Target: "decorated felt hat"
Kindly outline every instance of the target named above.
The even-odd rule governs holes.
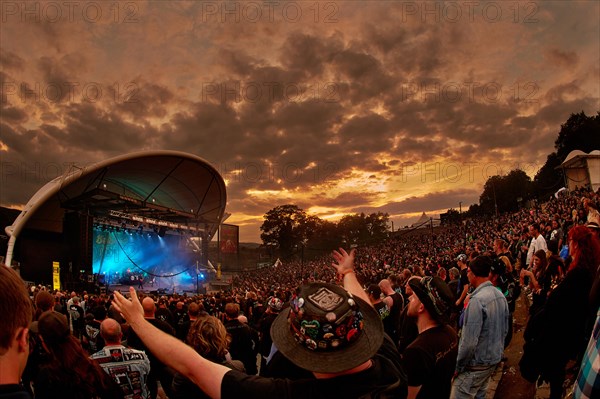
[[[378,313],[372,306],[363,300],[354,296],[340,286],[323,283],[312,283],[300,287],[290,301],[290,308],[282,311],[271,326],[271,334],[274,344],[281,353],[299,367],[315,372],[326,373],[335,373],[349,370],[369,360],[381,346],[383,341],[383,326]]]

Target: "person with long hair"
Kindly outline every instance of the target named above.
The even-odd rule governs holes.
[[[41,339],[42,345],[46,352],[46,357],[42,362],[33,382],[36,399],[56,398],[67,399],[91,399],[100,398],[104,399],[123,398],[123,394],[118,385],[93,361],[89,359],[78,340],[70,334],[69,327],[66,316],[57,312],[51,311],[43,314],[36,324],[32,325],[32,331],[37,332]]]
[[[243,363],[238,360],[231,360],[228,350],[231,339],[223,323],[217,317],[206,315],[198,318],[191,326],[186,339],[186,343],[205,358],[211,361],[239,371],[245,371]],[[172,387],[173,394],[171,399],[197,398],[210,398],[199,387],[179,373],[174,376]]]
[[[544,250],[537,250],[532,257],[532,270],[522,269],[520,275],[520,282],[522,286],[526,277],[530,279],[528,285],[532,293],[532,302],[529,309],[530,314],[533,315],[543,307],[546,301],[548,291],[551,285],[551,280],[548,275],[547,270],[548,261]]]
[[[571,359],[579,359],[584,350],[590,334],[588,320],[590,313],[590,292],[600,261],[600,243],[594,238],[590,229],[584,226],[575,226],[569,231],[568,238],[570,255],[572,260],[564,278],[550,294],[543,309],[530,318],[524,336],[525,340],[524,353],[520,363],[522,376],[533,383],[539,379],[550,382],[550,399],[562,398],[566,364]]]

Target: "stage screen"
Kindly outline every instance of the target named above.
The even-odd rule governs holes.
[[[199,259],[199,254],[193,252],[186,239],[180,235],[165,235],[161,237],[153,232],[147,232],[106,230],[102,227],[96,226],[93,230],[93,272],[110,285],[130,285],[137,284],[141,278],[145,287],[162,288],[179,290],[193,288],[196,283],[196,259]]]

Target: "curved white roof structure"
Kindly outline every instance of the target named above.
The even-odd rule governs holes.
[[[217,170],[200,157],[184,152],[160,150],[131,153],[113,158],[82,168],[72,167],[65,175],[55,178],[34,194],[12,225],[5,229],[10,238],[5,262],[10,265],[15,240],[24,228],[62,233],[64,213],[71,210],[97,217],[130,219],[136,221],[155,221],[162,226],[192,231],[203,235],[209,240],[213,237],[223,217],[227,200],[225,183]]]
[[[597,191],[600,187],[600,150],[594,150],[587,154],[580,150],[572,150],[567,156],[561,165],[556,168],[561,168],[565,175],[565,184],[569,190],[573,190],[579,187],[590,186],[593,191]]]

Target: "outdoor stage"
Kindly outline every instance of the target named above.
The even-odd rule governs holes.
[[[181,295],[185,293],[192,294],[196,294],[196,284],[172,284],[168,278],[159,278],[155,284],[144,283],[143,288],[140,289],[137,283],[132,285],[122,284],[114,284],[108,285],[108,291],[112,292],[117,291],[124,293],[129,292],[129,287],[134,287],[137,292],[142,292],[146,294],[151,294],[168,295],[177,294]],[[204,289],[203,285],[201,283],[199,292],[202,293]],[[160,280],[166,280],[161,282]]]

